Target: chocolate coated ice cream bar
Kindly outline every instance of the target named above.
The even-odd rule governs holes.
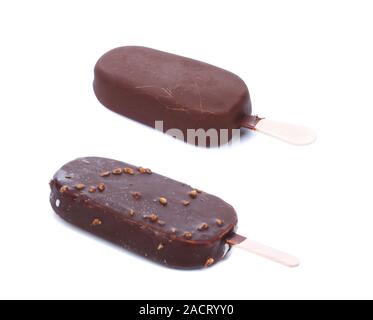
[[[209,64],[180,56],[144,47],[132,46],[127,46],[114,49],[103,55],[97,62],[94,72],[94,90],[97,97],[102,104],[115,112],[152,127],[157,127],[156,120],[160,124],[158,129],[171,134],[193,144],[198,143],[193,132],[202,128],[206,133],[207,145],[219,145],[228,142],[232,137],[233,131],[243,127],[263,132],[294,144],[307,144],[314,141],[315,135],[313,131],[304,127],[296,126],[272,121],[253,116],[249,92],[245,83],[235,74]],[[177,130],[181,132],[181,137],[177,134]],[[217,137],[217,142],[211,141]]]
[[[298,265],[298,261],[294,258],[271,249],[266,252],[257,244],[250,246],[245,238],[235,234],[237,216],[233,207],[219,198],[166,177],[157,174],[146,168],[133,166],[119,161],[94,157],[76,159],[63,166],[55,175],[51,183],[51,204],[56,213],[65,220],[78,227],[166,266],[187,269],[208,267],[223,259],[232,245],[246,245],[246,249],[290,266]]]

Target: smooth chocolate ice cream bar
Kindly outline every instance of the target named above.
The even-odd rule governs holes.
[[[206,145],[219,145],[228,142],[232,137],[233,130],[243,127],[263,132],[295,144],[305,144],[314,141],[314,133],[299,126],[295,127],[281,124],[269,122],[265,119],[253,116],[249,91],[243,80],[233,73],[200,61],[144,47],[132,46],[127,46],[114,49],[103,55],[97,62],[94,72],[94,91],[99,101],[105,106],[115,112],[152,127],[156,127],[156,121],[162,121],[160,130],[174,134],[176,129],[182,133],[182,140],[195,144],[199,143],[193,134],[189,137],[187,132],[202,129],[206,132]],[[215,129],[216,135],[209,129]]]
[[[153,172],[149,169],[114,160],[94,157],[76,159],[64,166],[55,174],[51,184],[51,204],[56,213],[65,220],[78,227],[164,265],[171,267],[188,269],[208,267],[223,259],[232,245],[245,243],[245,238],[235,234],[237,215],[232,206],[217,197]],[[273,255],[267,253],[266,255],[273,259]]]

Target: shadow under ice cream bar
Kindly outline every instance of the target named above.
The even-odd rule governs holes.
[[[287,142],[300,145],[312,143],[316,137],[314,132],[307,128],[268,120],[253,116],[249,92],[245,83],[236,75],[217,67],[199,61],[144,47],[128,46],[114,49],[103,55],[98,61],[95,67],[94,90],[97,97],[102,104],[115,112],[153,127],[157,121],[163,121],[163,130],[178,130],[182,133],[185,141],[189,130],[203,129],[205,132],[212,129],[219,133],[226,132],[227,137],[224,142],[218,135],[218,144],[223,144],[232,138],[232,131],[242,128],[254,130],[276,137]]]
[[[93,157],[77,159],[63,166],[55,175],[51,183],[51,204],[56,213],[70,223],[152,260],[171,267],[190,269],[208,267],[223,259],[231,246],[239,247],[289,266],[296,266],[300,263],[296,258],[245,238],[235,233],[237,218],[234,208],[219,198],[166,177],[153,173],[148,169],[134,166],[114,160]]]

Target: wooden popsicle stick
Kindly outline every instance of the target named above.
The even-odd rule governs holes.
[[[299,266],[300,262],[298,258],[294,256],[288,254],[255,241],[242,236],[236,234],[230,238],[226,240],[227,243],[237,248],[239,248],[260,256],[289,267],[295,267]]]
[[[242,127],[257,131],[262,133],[276,138],[291,144],[298,145],[305,145],[313,143],[316,139],[316,135],[315,131],[307,127],[288,123],[271,120],[264,118],[260,118],[256,116],[247,116],[242,123]]]

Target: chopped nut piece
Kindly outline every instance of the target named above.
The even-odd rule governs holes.
[[[100,183],[97,187],[97,189],[101,192],[105,191],[106,188],[104,183]]]
[[[197,193],[199,193],[199,194],[203,192],[202,190],[198,189],[196,189]]]
[[[106,177],[110,176],[111,172],[109,171],[105,171],[107,172],[103,172],[99,175],[102,177]]]
[[[157,248],[158,252],[159,251],[165,248],[164,247],[164,246],[161,242]]]
[[[198,194],[197,190],[193,190],[189,192],[189,196],[194,199],[196,198]]]
[[[137,200],[141,198],[141,194],[138,192],[133,192],[131,193],[133,197],[133,198],[137,199]]]
[[[158,216],[155,214],[150,214],[148,218],[149,218],[150,221],[154,223],[158,221]]]
[[[96,227],[94,226],[98,226],[102,224],[102,221],[96,218],[96,219],[93,220],[91,224],[91,226]]]
[[[207,223],[204,223],[202,224],[198,227],[199,232],[200,231],[204,231],[208,229],[209,227]]]
[[[59,191],[61,193],[63,193],[69,190],[68,186],[64,185],[66,186],[62,186]]]
[[[188,232],[184,233],[184,238],[188,240],[192,239],[192,235],[193,236],[191,232]]]
[[[146,168],[145,171],[147,174],[152,174],[152,170],[148,168]]]
[[[97,189],[95,188],[97,187],[91,186],[88,191],[91,193],[95,193]]]
[[[124,173],[132,175],[134,174],[134,170],[131,168],[125,167],[123,170]]]
[[[166,206],[168,202],[166,198],[162,197],[160,197],[159,200],[160,204],[163,204],[161,205]]]
[[[111,172],[115,175],[121,175],[123,172],[121,168],[117,168],[115,169]]]
[[[185,206],[189,206],[190,205],[190,201],[184,200],[183,199],[182,204]]]
[[[165,221],[159,220],[158,219],[158,223],[160,226],[164,226],[166,224]]]
[[[79,191],[83,190],[84,188],[85,190],[85,185],[81,183],[78,184],[74,187]]]
[[[156,223],[158,220],[158,216],[155,214],[151,214],[149,215],[145,215],[144,214],[143,219],[147,219],[154,223]]]
[[[204,266],[207,267],[208,267],[212,266],[215,262],[216,261],[212,258],[208,258]]]
[[[129,209],[129,216],[132,217],[135,215],[135,211],[131,209],[130,211]]]
[[[146,169],[142,167],[139,167],[137,170],[141,173],[146,173]]]
[[[224,222],[220,219],[216,219],[216,222],[217,226],[222,227],[224,224]]]

